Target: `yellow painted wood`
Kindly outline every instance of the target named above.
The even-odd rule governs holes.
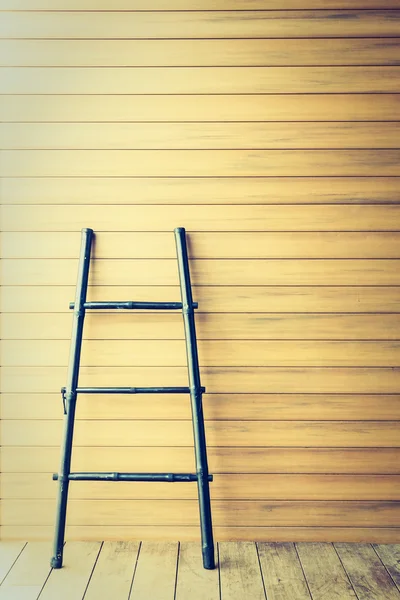
[[[227,421],[206,421],[207,444],[211,447],[235,446],[274,447],[368,447],[399,447],[398,422],[359,421],[355,422],[349,421],[337,422],[321,421],[317,422],[309,421],[247,421],[239,422]],[[76,422],[74,442],[76,446],[152,446],[156,447],[173,446],[188,446],[192,448],[193,441],[191,421],[136,421],[109,421],[106,429],[101,421],[80,421]],[[59,446],[62,432],[62,421],[47,421],[11,420],[2,422],[2,438],[4,446]]]
[[[226,10],[226,2],[222,0],[215,1],[210,0],[206,3],[202,0],[190,0],[189,4],[186,0],[175,0],[167,3],[163,0],[152,0],[149,4],[148,0],[135,0],[134,4],[127,0],[120,0],[113,4],[113,11],[167,11]],[[20,0],[16,1],[2,0],[0,6],[1,10],[47,10],[56,11],[60,10],[91,11],[110,10],[109,0],[85,0],[84,2],[59,0],[35,0],[34,4],[29,0]],[[400,8],[398,0],[384,0],[380,2],[376,0],[327,0],[307,0],[306,4],[304,0],[285,0],[285,9],[289,10],[302,9],[349,9],[353,8],[370,9],[383,9]],[[234,0],[230,3],[229,10],[265,10],[265,4],[260,0]],[[282,9],[282,3],[278,0],[272,0],[268,5],[271,10],[276,9]]]
[[[288,474],[241,474],[214,474],[214,479],[211,485],[211,497],[216,500],[241,500],[378,500],[395,501],[400,500],[400,475],[332,475]],[[179,500],[186,499],[197,500],[197,486],[148,482],[91,482],[79,481],[70,485],[70,499],[100,500],[137,499],[162,500],[170,499]],[[54,499],[57,492],[57,485],[52,479],[52,473],[2,473],[2,498],[7,499]],[[131,470],[142,471],[142,464],[131,465]],[[170,463],[168,471],[176,470],[176,466]]]
[[[95,600],[105,596],[111,598],[128,598],[134,572],[139,546],[138,542],[109,542],[105,541],[102,546],[85,595],[86,600]],[[69,544],[65,549],[69,550]]]
[[[218,546],[221,596],[227,600],[250,597],[256,600],[264,600],[265,596],[263,583],[257,551],[254,543],[244,542],[238,542],[232,544],[221,542]]]
[[[0,40],[1,66],[14,67],[26,66],[41,67],[166,67],[253,66],[293,66],[396,65],[400,64],[400,46],[396,38],[387,38],[384,44],[378,39],[289,39],[191,40],[45,40]]]
[[[59,570],[52,570],[41,594],[42,600],[51,600],[56,597],[62,600],[81,597],[85,592],[98,556],[100,551],[101,546],[101,542],[67,542],[64,551],[64,561],[63,568]]]
[[[359,0],[357,4],[353,1],[309,2],[305,3],[298,0],[290,4],[276,2],[265,10],[265,3],[248,2],[232,4],[209,2],[207,6],[201,1],[191,10],[187,3],[180,2],[179,12],[175,12],[178,2],[172,9],[170,3],[160,2],[158,8],[163,12],[153,12],[146,2],[140,8],[129,3],[110,6],[103,2],[103,7],[107,5],[107,12],[85,12],[80,3],[72,9],[70,4],[64,4],[68,11],[63,13],[61,17],[53,3],[47,3],[50,12],[11,12],[3,14],[0,32],[1,37],[22,38],[65,38],[69,39],[90,38],[157,39],[236,38],[250,38],[369,37],[397,37],[400,32],[398,11],[379,10],[389,8],[400,9],[398,0],[388,0],[384,2]],[[92,3],[90,9],[101,10],[99,5]],[[9,7],[13,11],[19,10],[13,2]],[[310,7],[325,10],[309,12]],[[117,12],[121,7],[131,12]],[[30,9],[32,5],[26,3],[25,8]],[[345,14],[337,9],[346,8]],[[249,9],[260,10],[264,12],[253,12]],[[364,8],[375,8],[370,12]],[[216,10],[220,13],[209,12]]]
[[[335,366],[354,367],[400,367],[400,342],[368,341],[357,342],[325,341],[284,341],[244,340],[230,341],[213,340],[198,342],[200,366],[228,367],[239,366],[307,366],[330,367]],[[186,352],[184,343],[180,340],[88,340],[83,346],[81,358],[81,366],[171,366],[186,366]],[[64,366],[68,365],[69,342],[65,340],[4,340],[2,344],[1,357],[3,366]],[[110,396],[103,403],[110,402]],[[179,398],[175,399],[181,404]],[[100,402],[97,398],[96,405]]]
[[[36,600],[39,595],[46,580],[50,572],[49,558],[51,549],[49,542],[31,542],[25,546],[18,558],[12,569],[4,580],[0,588],[0,600],[6,600],[22,598],[24,600]]]
[[[333,340],[399,340],[399,314],[284,314],[265,313],[224,314],[209,314],[199,313],[196,320],[198,340],[223,339],[227,340],[242,339],[250,340],[254,339]],[[144,319],[142,314],[99,314],[87,313],[85,321],[85,339],[167,339],[184,340],[184,335],[181,315],[168,313],[158,314],[149,312]],[[4,339],[70,339],[72,320],[72,314],[37,314],[9,313],[2,316],[2,330]]]
[[[62,178],[2,178],[2,195],[4,204],[57,205],[57,210],[66,211],[61,205],[73,205],[74,211],[82,210],[75,205],[96,205],[96,214],[108,210],[108,219],[112,217],[112,211],[100,205],[145,204],[167,204],[170,212],[175,210],[173,205],[179,204],[187,228],[190,221],[188,210],[181,205],[206,204],[211,214],[218,209],[209,205],[286,204],[394,204],[398,203],[399,183],[397,178],[384,177],[328,178],[293,177],[225,178],[134,178],[88,177],[72,178],[67,176]],[[124,221],[134,223],[137,231],[138,214],[132,222],[126,221],[124,213],[127,208],[119,206]],[[230,213],[229,218],[229,231],[238,230]],[[70,231],[78,232],[82,225],[80,220]],[[90,223],[97,223],[95,214],[91,210]],[[64,226],[60,231],[67,231],[68,223],[64,218]],[[212,232],[212,220],[205,229]],[[36,105],[31,97],[27,97],[30,105]],[[331,98],[340,106],[336,95]],[[224,206],[225,213],[234,209]],[[73,102],[74,96],[68,96],[68,101]],[[210,96],[213,102],[220,96]],[[252,206],[252,210],[259,211],[259,207]],[[227,103],[229,97],[220,97]],[[387,98],[375,94],[374,98]],[[34,210],[43,210],[39,205]],[[19,213],[18,222],[23,218]],[[107,230],[103,223],[102,231]],[[308,103],[310,97],[304,96]],[[153,218],[157,217],[153,210]]]
[[[391,148],[395,149],[399,147],[400,124],[395,122],[339,123],[225,123],[7,123],[1,124],[2,148],[10,150],[30,149],[129,150],[152,150],[187,149],[191,150],[274,149],[354,149]]]
[[[179,548],[179,554],[177,570],[176,593],[176,600],[185,600],[195,594],[197,600],[219,600],[219,569],[209,570],[201,568],[202,562],[202,552],[199,544],[188,542],[181,542]]]
[[[346,600],[355,600],[357,597],[349,580],[345,570],[338,557],[332,544],[320,543],[310,544],[298,543],[297,549],[304,572],[312,597],[316,600],[337,596]]]
[[[49,95],[45,96],[33,95],[9,95],[0,97],[0,109],[4,121],[24,122],[28,121],[35,122],[69,121],[92,122],[110,121],[117,122],[136,121],[168,122],[195,121],[217,122],[254,121],[391,121],[399,119],[400,99],[399,94],[365,94],[330,94],[279,95],[273,94],[214,96],[216,95],[193,95],[189,96],[171,95],[129,95],[125,96],[117,95]],[[75,13],[64,13],[62,21],[70,16]],[[214,184],[214,194],[218,188]],[[31,20],[35,13],[30,13]],[[104,13],[105,19],[110,14]],[[133,180],[130,185],[136,185]],[[198,182],[202,185],[207,182]]]
[[[399,592],[391,577],[378,557],[370,545],[358,545],[342,543],[336,543],[335,547],[357,595],[358,596],[362,594],[367,600],[371,599],[382,600],[394,600],[398,598]]]
[[[145,541],[141,545],[129,600],[145,600],[150,597],[156,600],[173,600],[175,593],[176,574],[178,554],[178,544],[173,542],[165,543],[157,543]]]
[[[218,527],[213,527],[215,540],[231,541],[239,539],[243,541],[278,542],[307,541],[340,540],[359,541],[363,543],[375,542],[380,543],[395,543],[399,541],[400,527],[330,527],[318,526],[306,527],[302,526],[294,527],[255,526],[249,527]],[[198,526],[142,526],[138,525],[132,526],[121,525],[73,526],[67,524],[67,540],[92,540],[97,541],[98,537],[116,541],[124,540],[128,541],[144,539],[158,541],[168,541],[176,537],[184,541],[200,541],[200,531]],[[9,539],[13,539],[50,540],[53,534],[53,526],[24,526],[3,525],[2,530],[3,536]]]
[[[353,286],[358,284],[365,286],[396,286],[400,284],[399,260],[388,259],[355,259],[312,260],[304,259],[245,260],[241,263],[234,259],[216,260],[191,260],[191,276],[194,284],[213,286],[226,285],[233,286],[272,285],[276,286],[315,285]],[[178,284],[178,273],[176,259],[137,259],[122,260],[113,259],[93,261],[89,280],[92,285],[128,286],[134,277],[136,284],[149,286],[153,284],[170,286]],[[50,259],[4,259],[3,264],[3,285],[72,285],[76,277],[77,263],[75,259],[54,260]]]
[[[213,514],[215,526],[241,527],[252,526],[311,526],[392,527],[399,527],[400,516],[398,503],[383,502],[287,501],[235,501],[215,500],[213,504]],[[167,522],[171,525],[184,526],[198,526],[198,502],[194,500],[184,500],[177,502],[173,500],[146,501],[118,500],[101,501],[89,500],[71,500],[69,504],[69,524],[74,525],[159,525]],[[3,525],[52,525],[55,506],[55,502],[48,500],[3,500]]]
[[[276,94],[297,93],[396,93],[400,92],[399,77],[400,68],[396,66],[366,66],[362,68],[350,66],[326,68],[320,66],[306,67],[280,67],[194,67],[131,67],[129,78],[125,68],[104,67],[100,68],[90,67],[83,69],[76,67],[22,67],[10,70],[5,67],[0,68],[0,93],[13,94],[188,94],[257,94],[272,93]]]
[[[370,205],[322,206],[318,205],[288,206],[271,205],[259,206],[242,204],[242,206],[207,206],[203,205],[167,206],[120,206],[117,211],[114,206],[97,206],[95,212],[91,205],[71,206],[19,206],[3,205],[2,210],[2,219],[3,231],[70,232],[79,233],[84,225],[90,225],[99,237],[105,232],[113,232],[126,231],[127,227],[134,227],[135,231],[165,232],[173,239],[173,229],[180,223],[185,224],[189,244],[193,232],[240,232],[303,231],[391,231],[399,229],[400,209],[399,205]]]
[[[289,313],[297,312],[306,313],[380,313],[397,312],[400,300],[400,287],[365,287],[361,286],[347,287],[344,295],[342,287],[310,287],[298,286],[294,287],[268,286],[267,290],[262,286],[241,287],[233,286],[193,286],[194,299],[199,303],[198,321],[201,312],[218,313],[250,313],[254,312]],[[88,300],[115,300],[158,301],[163,300],[180,301],[178,286],[88,286]],[[75,291],[74,286],[29,286],[29,310],[33,313],[47,313],[50,320],[57,317],[49,313],[69,313],[61,318],[70,323],[71,316],[68,303],[74,299]],[[25,288],[21,286],[8,286],[2,288],[2,309],[4,313],[25,313],[27,309]],[[24,339],[30,335],[29,331],[21,335]],[[9,315],[11,322],[18,317]],[[22,319],[31,317],[21,315]],[[248,319],[242,314],[241,319]]]
[[[246,367],[206,367],[202,369],[202,382],[204,386],[215,393],[301,393],[310,394],[314,393],[375,394],[398,394],[400,382],[400,368],[382,367]],[[82,367],[80,373],[80,386],[119,387],[188,386],[187,367]],[[66,367],[3,367],[3,393],[45,393],[54,392],[66,379]]]
[[[0,584],[4,579],[8,573],[11,569],[21,553],[24,550],[25,544],[24,542],[0,541]]]
[[[289,473],[370,474],[383,473],[396,475],[400,473],[399,460],[400,450],[395,448],[336,448],[240,447],[209,447],[208,454],[211,473]],[[97,470],[128,471],[139,464],[144,471],[167,472],[172,468],[181,472],[191,472],[194,467],[193,447],[168,447],[160,448],[123,446],[79,447],[74,448],[72,468],[77,471]],[[43,472],[55,472],[59,467],[59,445],[55,446],[6,446],[2,448],[2,471],[10,473]]]
[[[244,258],[258,259],[263,258],[314,258],[358,258],[400,258],[400,232],[301,232],[198,232],[190,233],[190,249],[191,259]],[[176,259],[175,241],[172,232],[149,233],[145,232],[105,232],[96,236],[91,255],[93,260],[128,258],[141,259]],[[3,232],[1,238],[2,258],[78,259],[80,244],[81,232],[49,232]],[[74,288],[70,285],[71,294]]]
[[[56,152],[48,150],[3,150],[2,171],[3,175],[9,177],[23,177],[42,176],[46,177],[81,176],[134,176],[147,177],[170,176],[174,177],[297,176],[399,176],[399,150],[362,150],[189,150],[82,150],[78,151],[60,150]]]
[[[263,578],[266,593],[270,600],[284,600],[291,598],[298,600],[310,600],[310,596],[299,559],[293,543],[258,543],[257,547]]]
[[[205,417],[209,420],[225,420],[228,415],[230,420],[315,420],[347,420],[356,421],[361,418],[365,420],[400,420],[400,405],[397,394],[390,395],[298,394],[225,394],[206,393],[203,397],[203,402]],[[179,394],[171,394],[138,396],[133,400],[124,396],[104,394],[99,395],[81,394],[77,405],[76,418],[85,420],[132,419],[149,419],[160,420],[164,419],[187,420],[191,418],[189,402],[187,398]],[[61,415],[60,393],[32,394],[3,393],[1,397],[1,413],[3,419],[59,419]]]

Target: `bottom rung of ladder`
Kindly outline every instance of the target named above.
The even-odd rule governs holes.
[[[179,474],[169,473],[129,473],[107,472],[77,472],[68,474],[68,480],[85,481],[142,481],[149,482],[153,481],[157,482],[190,482],[199,480],[197,474],[193,474],[183,473]],[[53,480],[59,480],[59,474],[57,473],[53,473]],[[213,476],[208,474],[208,481],[213,481]]]

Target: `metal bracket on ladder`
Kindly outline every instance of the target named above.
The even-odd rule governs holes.
[[[197,482],[199,504],[203,565],[207,569],[214,569],[215,565],[209,483],[213,478],[208,471],[206,443],[202,402],[202,398],[205,388],[201,386],[197,347],[194,311],[198,304],[193,302],[185,232],[184,228],[174,229],[176,245],[181,295],[181,302],[137,302],[131,301],[99,302],[86,302],[92,241],[94,233],[92,229],[83,229],[75,302],[70,304],[70,308],[74,310],[74,316],[66,387],[61,389],[65,417],[60,470],[53,478],[59,482],[53,554],[50,565],[54,568],[62,568],[69,481],[132,481]],[[133,394],[166,393],[190,394],[193,426],[196,473],[164,473],[70,472],[76,404],[78,396],[83,393],[90,394]],[[120,309],[135,310],[181,310],[183,316],[188,367],[189,387],[78,387],[80,360],[85,312],[89,309],[100,310]]]

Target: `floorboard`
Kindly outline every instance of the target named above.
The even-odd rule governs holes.
[[[67,542],[64,552],[64,567],[53,571],[50,565],[51,545],[47,542],[29,542],[1,541],[0,546],[0,600],[133,600],[268,600],[400,600],[400,544],[312,543],[221,542],[216,545],[216,570],[204,570],[202,564],[201,546],[199,542],[153,542],[145,541]]]
[[[340,543],[336,543],[335,547],[345,569],[350,579],[359,598],[363,600],[400,600],[400,593],[381,561],[370,545]]]

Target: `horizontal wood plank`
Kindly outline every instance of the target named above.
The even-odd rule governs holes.
[[[400,448],[365,447],[357,448],[251,447],[208,447],[209,466],[212,473],[234,473],[349,474],[400,474]],[[101,471],[128,471],[138,468],[152,472],[169,472],[172,467],[178,472],[190,472],[195,468],[193,447],[166,447],[162,448],[123,446],[78,446],[73,449],[72,469],[76,471],[96,470]],[[54,446],[2,446],[1,465],[3,473],[54,472],[58,470],[60,449],[58,444]],[[59,416],[62,409],[59,400]]]
[[[256,94],[271,93],[275,94],[298,93],[399,93],[400,89],[399,77],[400,67],[384,66],[374,66],[354,67],[346,66],[327,69],[323,67],[239,67],[104,67],[100,68],[92,67],[83,68],[75,67],[21,67],[11,70],[6,67],[0,68],[0,93],[9,94],[188,94]]]
[[[214,40],[210,39],[188,40],[62,40],[0,40],[1,66],[14,67],[158,67],[210,67],[289,66],[400,65],[400,46],[396,38],[386,38],[383,43],[379,38],[365,39],[329,39],[266,39]],[[400,35],[400,26],[396,35]],[[208,31],[207,37],[213,35]]]
[[[314,501],[232,501],[214,500],[212,507],[215,526],[251,526],[285,526],[289,527],[310,526],[399,527],[400,519],[400,505],[396,502],[387,502],[360,501],[356,502]],[[183,526],[198,525],[198,501],[186,500],[133,501],[119,500],[97,501],[93,500],[70,500],[69,505],[69,525],[161,525],[166,522],[172,525]],[[52,525],[55,509],[55,502],[50,500],[3,500],[3,525]]]
[[[377,258],[400,258],[400,232],[297,232],[195,232],[188,235],[191,259],[243,258],[250,259],[273,258],[312,259],[330,258],[362,259]],[[91,255],[91,259],[139,259],[176,259],[175,241],[172,233],[162,232],[152,233],[144,232],[120,233],[105,232],[95,237]],[[24,258],[35,259],[60,259],[71,258],[76,259],[79,255],[81,232],[49,232],[3,232],[1,237],[2,257],[6,259]]]
[[[228,341],[216,340],[208,341],[200,340],[198,346],[200,367],[281,366],[356,367],[400,367],[400,342],[368,341],[347,342],[337,341],[284,341],[244,340]],[[108,340],[104,341],[88,340],[83,346],[80,364],[84,367],[115,366],[168,366],[175,367],[186,366],[186,356],[185,345],[179,340]],[[3,366],[37,366],[42,367],[67,366],[70,342],[66,340],[3,340],[1,352],[1,361]]]
[[[57,210],[63,210],[60,205],[74,205],[74,210],[78,210],[76,205],[96,205],[96,213],[105,210],[102,205],[119,204],[119,211],[126,210],[121,205],[148,204],[169,205],[169,210],[174,210],[172,205],[179,204],[184,218],[188,218],[187,212],[182,205],[207,205],[207,210],[212,212],[215,204],[225,205],[316,204],[397,204],[399,195],[399,179],[395,177],[367,177],[345,178],[276,177],[186,178],[167,178],[107,177],[103,176],[96,178],[91,177],[17,178],[2,178],[2,190],[4,204],[43,205],[57,205]],[[237,229],[230,214],[230,226]],[[73,102],[74,96],[68,96],[68,101]],[[205,229],[211,230],[212,220]],[[224,205],[224,212],[232,209]],[[30,105],[38,105],[29,99]],[[251,210],[263,210],[253,206]],[[79,230],[82,225],[77,225],[74,229]],[[90,221],[95,217],[92,210]],[[138,214],[132,222],[137,222]],[[112,216],[109,210],[108,219]],[[23,217],[19,214],[18,221]],[[42,210],[37,206],[36,211]]]
[[[398,119],[400,107],[400,94],[337,94],[333,95],[323,94],[279,95],[270,94],[217,96],[219,95],[193,95],[189,96],[171,95],[89,95],[49,95],[45,96],[33,95],[5,95],[0,98],[0,109],[4,122],[68,122],[72,121],[87,122],[142,122],[190,122],[281,121],[391,121]],[[63,13],[63,20],[69,15],[74,13]]]
[[[203,396],[204,415],[209,420],[224,420],[229,416],[229,420],[313,420],[400,420],[400,402],[399,395],[373,395],[267,394],[207,394]],[[102,394],[97,396],[82,394],[77,405],[76,418],[85,420],[132,419],[143,419],[160,420],[164,419],[185,420],[191,419],[190,406],[187,398],[177,394],[137,396],[134,401],[123,396]],[[33,394],[7,394],[3,393],[1,397],[1,412],[3,420],[14,419],[59,419],[61,415],[61,401],[59,393]]]
[[[170,239],[174,239],[171,231],[181,223],[185,225],[189,241],[192,232],[215,232],[228,231],[232,232],[309,231],[394,231],[399,229],[400,217],[400,205],[386,205],[306,206],[271,206],[236,205],[228,206],[189,205],[185,206],[171,204],[170,206],[158,206],[156,210],[151,206],[120,206],[116,211],[114,206],[99,205],[94,212],[91,205],[16,206],[6,205],[2,207],[2,231],[79,232],[84,224],[90,225],[97,233],[126,231],[133,226],[135,231],[154,232],[158,231],[169,232]]]
[[[269,286],[323,285],[346,286],[398,286],[400,282],[399,259],[334,259],[328,260],[316,259],[275,259],[271,260],[249,259],[240,261],[233,259],[215,260],[191,260],[191,275],[194,285],[221,286]],[[89,280],[92,285],[125,286],[132,282],[133,277],[136,284],[148,286],[155,284],[162,286],[173,286],[178,284],[178,276],[176,259],[154,260],[150,259],[96,260],[92,265]],[[73,284],[76,279],[77,260],[73,259],[4,259],[3,264],[2,282],[4,286],[54,285]]]
[[[233,474],[216,474],[210,486],[212,499],[217,500],[339,500],[387,500],[392,501],[400,499],[400,476],[388,475],[333,475]],[[71,483],[69,498],[73,499],[96,500],[146,499],[151,500],[168,500],[197,499],[197,487],[193,485],[168,485],[156,482],[83,482]],[[52,473],[2,473],[2,499],[55,499],[57,492],[57,485],[52,479]]]
[[[11,12],[1,15],[0,36],[6,38],[62,38],[75,39],[84,38],[105,39],[110,38],[141,39],[251,38],[385,37],[397,37],[400,33],[399,14],[397,10],[378,10],[387,8],[400,9],[397,0],[387,0],[383,3],[370,0],[356,2],[337,0],[329,3],[315,0],[306,3],[292,0],[291,7],[286,1],[284,6],[275,0],[273,4],[269,3],[268,8],[281,10],[266,10],[263,2],[242,3],[241,9],[231,3],[227,12],[225,3],[221,1],[218,8],[214,1],[206,5],[198,0],[196,9],[191,10],[187,3],[180,2],[179,12],[175,12],[170,3],[163,2],[161,11],[150,12],[152,7],[144,2],[140,9],[127,3],[124,8],[129,11],[117,12],[121,5],[107,6],[107,12],[85,12],[78,3],[72,10],[70,3],[65,5],[69,10],[60,16],[54,3],[48,3],[49,12],[19,12],[16,3],[12,3]],[[346,8],[346,13],[340,12],[340,8]],[[361,9],[374,8],[373,12]],[[313,8],[326,10],[308,11]],[[26,8],[30,9],[31,4],[26,4]],[[93,3],[91,8],[99,7]]]
[[[0,133],[2,140],[2,148],[10,150],[31,149],[128,150],[177,150],[186,149],[190,150],[277,149],[346,149],[399,148],[400,122],[337,123],[206,123],[14,123],[0,123]]]
[[[276,527],[272,526],[250,527],[225,527],[213,526],[214,538],[218,541],[253,541],[289,542],[342,541],[372,543],[398,543],[400,539],[400,528],[390,527],[301,527]],[[200,541],[200,531],[198,526],[178,526],[174,525],[150,526],[88,525],[76,526],[67,524],[66,531],[67,540],[86,540],[97,541],[99,537],[103,539],[119,541],[143,540],[166,541],[178,538],[182,541]],[[31,540],[51,540],[54,532],[54,526],[3,525],[1,529],[2,539],[26,540],[27,536]]]
[[[322,287],[298,286],[293,287],[271,286],[266,287],[220,286],[193,286],[194,299],[199,302],[200,312],[219,313],[249,313],[258,312],[281,313],[393,313],[398,311],[400,299],[400,287],[366,287],[360,286],[346,287],[344,294],[343,287],[326,286]],[[88,286],[88,300],[117,300],[158,301],[163,300],[180,301],[179,288],[175,286]],[[69,313],[69,302],[73,300],[75,292],[74,286],[29,286],[29,313]],[[2,286],[2,309],[4,313],[23,313],[27,312],[26,293],[24,286]],[[13,329],[17,318],[11,316],[11,322],[4,316],[6,329],[10,331],[9,324]],[[70,317],[64,315],[62,323],[70,322]],[[23,339],[32,334],[23,334]],[[34,328],[33,333],[38,330],[30,323]],[[52,315],[50,319],[57,318]]]
[[[261,447],[265,446],[282,447],[395,447],[399,447],[399,422],[376,422],[370,421],[350,422],[266,421],[262,422],[258,421],[206,421],[207,446]],[[81,421],[76,422],[74,445],[79,446],[152,446],[156,447],[173,446],[192,446],[193,442],[192,425],[190,421],[139,421],[110,421],[107,427],[100,421]],[[60,444],[62,427],[62,421],[45,420],[41,421],[17,420],[9,420],[2,423],[2,436],[3,446],[56,446]]]
[[[217,393],[300,393],[310,394],[314,393],[375,394],[395,394],[400,392],[400,367],[249,367],[242,367],[203,367],[202,372],[202,384],[210,391]],[[100,386],[145,387],[157,385],[162,386],[187,386],[187,367],[134,367],[81,367],[80,372],[80,383],[82,387]],[[59,389],[60,383],[65,381],[67,367],[11,367],[3,367],[2,390],[6,393],[49,393]]]
[[[197,335],[199,340],[208,339],[266,339],[379,340],[399,340],[399,314],[291,314],[258,313],[228,314],[223,313],[209,314],[197,314]],[[85,320],[85,339],[184,339],[184,335],[181,315],[166,313],[148,313],[145,320],[142,314],[104,314],[89,312]],[[72,320],[72,314],[60,314],[10,313],[2,315],[2,333],[4,339],[70,339]]]
[[[362,150],[189,150],[81,150],[77,151],[65,150],[3,150],[2,171],[3,175],[9,177],[21,177],[42,176],[46,177],[81,176],[132,176],[149,177],[168,176],[179,177],[284,176],[400,176],[400,150]]]
[[[150,4],[147,0],[135,0],[134,4],[129,0],[118,0],[113,6],[113,11],[205,11],[226,10],[226,3],[222,0],[210,0],[206,3],[202,0],[176,0],[167,3],[163,0],[151,0]],[[86,0],[82,2],[75,0],[68,2],[64,0],[35,0],[34,4],[29,0],[1,0],[0,10],[31,11],[67,11],[110,11],[109,0]],[[354,8],[369,9],[395,9],[400,8],[398,0],[384,0],[380,2],[376,0],[307,0],[306,4],[304,0],[285,0],[285,10],[306,9],[350,9]],[[233,0],[230,4],[230,10],[265,10],[265,3],[261,0]],[[278,0],[271,0],[269,4],[269,10],[282,9],[282,3]]]

